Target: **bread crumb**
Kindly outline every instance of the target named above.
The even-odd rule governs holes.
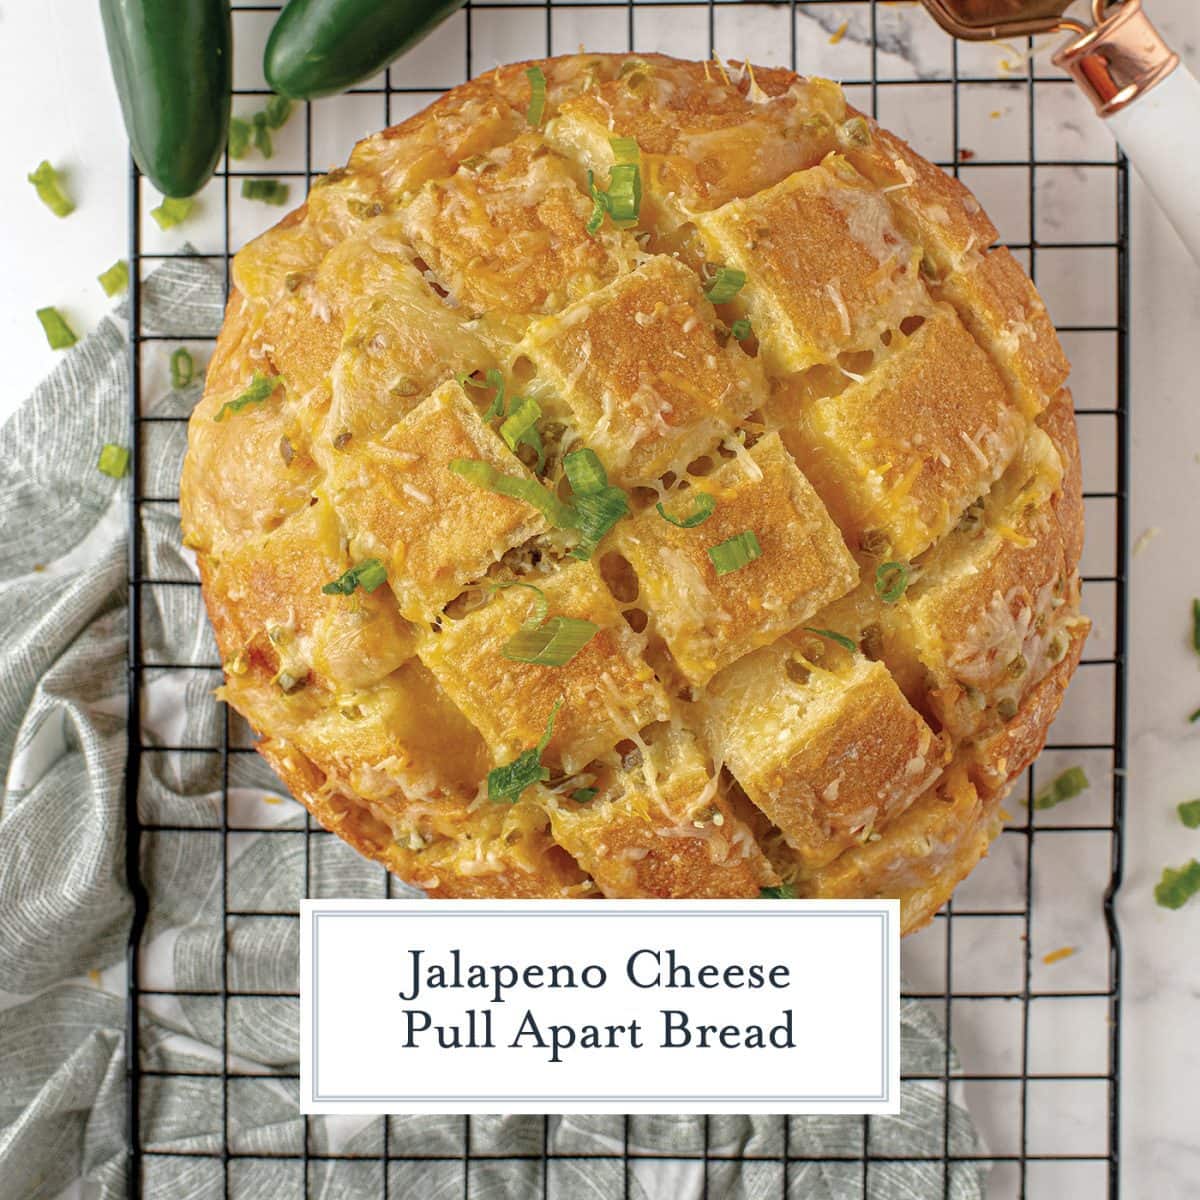
[[[843,20],[839,26],[829,37],[829,44],[836,45],[842,41],[848,29],[849,24],[849,20]]]
[[[1075,947],[1071,946],[1064,946],[1043,956],[1043,963],[1047,965],[1051,965],[1070,957],[1076,952]]]

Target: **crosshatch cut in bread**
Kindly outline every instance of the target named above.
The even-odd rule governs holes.
[[[190,430],[182,493],[186,543],[195,550],[226,673],[221,695],[259,732],[261,752],[322,824],[430,895],[454,897],[756,897],[766,888],[809,897],[900,897],[906,930],[925,923],[989,848],[1007,787],[1041,749],[1089,627],[1079,608],[1083,499],[1067,364],[1042,302],[970,192],[847,104],[837,84],[780,70],[642,56],[578,55],[501,68],[450,92],[422,113],[359,143],[347,164],[316,182],[305,204],[237,254],[225,323]]]

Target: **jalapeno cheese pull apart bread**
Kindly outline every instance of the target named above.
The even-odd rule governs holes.
[[[225,665],[224,696],[260,733],[260,751],[323,824],[406,880],[440,896],[836,896],[899,896],[907,929],[926,922],[988,848],[1007,786],[1041,748],[1089,628],[1078,610],[1083,501],[1066,361],[1038,295],[970,193],[848,105],[836,84],[780,71],[616,55],[578,55],[500,69],[452,91],[424,112],[357,145],[348,165],[317,182],[304,205],[237,255],[226,320],[191,427],[182,512]]]

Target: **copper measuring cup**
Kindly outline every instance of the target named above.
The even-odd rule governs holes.
[[[939,25],[958,38],[981,41],[1063,32],[1072,35],[1053,56],[1053,62],[1070,74],[1092,102],[1197,261],[1200,262],[1200,105],[1200,83],[1167,45],[1142,9],[1142,0],[1114,4],[1107,0],[1091,0],[1091,26],[1065,14],[1072,0],[920,0]]]

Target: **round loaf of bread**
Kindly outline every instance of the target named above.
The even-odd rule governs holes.
[[[848,105],[837,84],[774,69],[643,56],[583,54],[502,68],[451,91],[423,112],[358,144],[347,164],[315,182],[305,204],[237,254],[226,319],[191,426],[181,495],[186,543],[195,550],[226,674],[222,695],[260,734],[259,750],[322,824],[430,895],[449,897],[900,897],[906,930],[926,922],[985,852],[1001,821],[1000,798],[1041,748],[1089,629],[1079,612],[1082,494],[1067,364],[1041,299],[969,191]]]

